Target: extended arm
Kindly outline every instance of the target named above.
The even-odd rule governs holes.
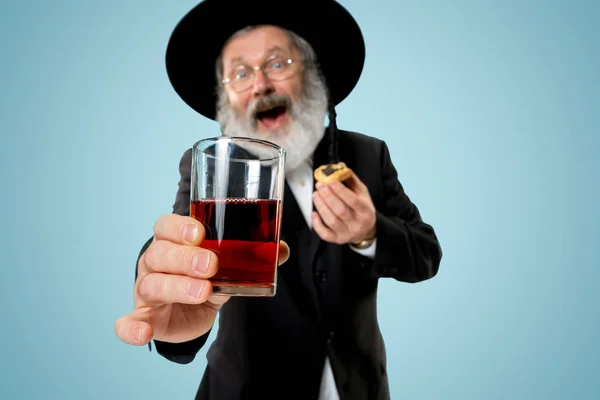
[[[389,277],[401,281],[415,283],[429,279],[437,274],[442,255],[442,251],[433,228],[422,220],[419,211],[406,194],[398,178],[397,172],[391,160],[388,148],[384,143],[381,150],[380,160],[382,160],[382,195],[376,202],[377,216],[376,228],[377,232],[377,246],[374,260],[368,267],[369,274],[376,278],[383,277]]]
[[[158,353],[171,361],[182,364],[190,363],[195,357],[197,353],[205,344],[210,334],[210,330],[207,333],[197,338],[190,341],[179,343],[171,343],[155,340],[153,340]],[[190,185],[191,165],[191,150],[187,150],[182,157],[179,167],[180,175],[179,187],[177,193],[175,203],[173,206],[173,213],[184,216],[189,214]],[[137,266],[141,257],[153,241],[153,236],[145,243],[140,252],[136,263],[135,276],[137,281]],[[151,350],[151,342],[148,345]]]

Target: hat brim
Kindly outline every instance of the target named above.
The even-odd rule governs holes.
[[[169,79],[175,91],[191,108],[208,118],[215,119],[217,95],[216,61],[220,54],[224,45],[233,33],[247,26],[266,25],[274,25],[294,32],[311,44],[317,56],[317,60],[324,75],[332,102],[336,105],[343,101],[351,92],[358,82],[363,69],[365,57],[365,42],[361,31],[353,16],[342,6],[334,0],[307,0],[282,7],[282,1],[264,0],[260,2],[246,2],[222,0],[206,0],[196,6],[183,17],[174,29],[169,41],[166,53],[166,68]]]

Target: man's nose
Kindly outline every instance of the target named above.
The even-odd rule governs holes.
[[[270,80],[262,70],[256,70],[255,73],[253,89],[253,94],[256,96],[263,96],[270,93],[274,91],[274,86]]]

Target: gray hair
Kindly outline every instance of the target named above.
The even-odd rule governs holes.
[[[321,81],[325,86],[325,81],[318,65],[318,61],[314,50],[310,44],[304,39],[295,33],[289,30],[285,30],[286,33],[292,45],[297,48],[301,55],[301,60],[308,70],[314,68]],[[224,91],[222,82],[223,78],[223,63],[222,52],[216,60],[215,66],[217,81],[217,86],[216,90],[219,95],[222,95]],[[257,28],[257,26],[248,26],[234,33],[228,40],[228,42],[235,38],[251,31]]]

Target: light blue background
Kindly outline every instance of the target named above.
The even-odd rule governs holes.
[[[596,1],[456,0],[384,1],[344,0],[363,28],[369,52],[363,77],[355,92],[338,108],[339,126],[383,138],[389,145],[403,185],[428,222],[435,226],[445,253],[438,277],[417,285],[383,281],[379,297],[380,323],[387,343],[392,399],[600,399],[599,305],[600,235],[598,211],[600,159],[600,54],[600,3]],[[170,212],[177,188],[179,156],[196,140],[218,134],[218,126],[194,113],[173,93],[164,71],[164,50],[173,26],[196,2],[191,0],[165,1],[43,1],[2,1],[0,8],[0,116],[2,256],[0,354],[0,399],[192,399],[205,366],[205,348],[190,366],[170,363],[153,352],[121,343],[112,332],[115,319],[131,310],[135,260],[157,217]]]

